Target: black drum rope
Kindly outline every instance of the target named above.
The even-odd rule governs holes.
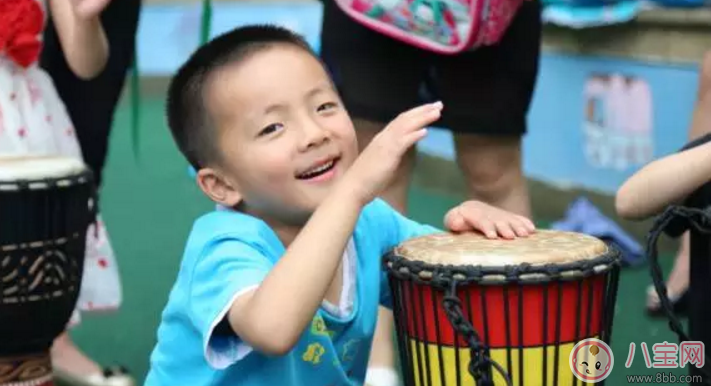
[[[488,366],[491,365],[504,377],[507,386],[512,386],[512,382],[508,374],[500,364],[492,360],[486,353],[488,349],[482,342],[480,337],[473,327],[471,323],[464,318],[460,299],[456,296],[456,288],[458,283],[456,279],[450,280],[450,286],[443,299],[443,307],[447,317],[455,331],[463,336],[467,343],[470,352],[471,358],[468,369],[476,381],[476,385],[487,386],[494,386],[493,379],[489,378]]]
[[[668,297],[664,280],[658,258],[657,242],[659,237],[666,229],[672,221],[681,219],[686,221],[686,229],[693,229],[700,233],[711,236],[711,213],[710,209],[704,210],[679,206],[670,206],[660,215],[656,218],[647,238],[646,249],[646,253],[650,266],[650,271],[655,289],[659,297],[660,304],[669,322],[670,329],[678,335],[681,342],[690,340],[688,336],[684,331],[680,321],[675,314],[670,300]],[[704,374],[705,380],[705,384],[711,385],[711,374],[704,366],[697,369]]]

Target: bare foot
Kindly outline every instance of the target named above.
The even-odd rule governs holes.
[[[51,351],[51,355],[53,366],[62,371],[78,376],[85,376],[99,373],[103,373],[101,367],[84,354],[73,342],[66,331],[55,340]]]

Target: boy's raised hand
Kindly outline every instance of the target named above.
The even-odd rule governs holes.
[[[450,231],[459,232],[478,231],[482,233],[488,238],[494,239],[500,236],[507,239],[512,239],[518,237],[525,237],[535,232],[535,226],[532,221],[522,216],[508,212],[478,201],[467,201],[452,209],[445,216],[445,225]]]
[[[368,203],[380,194],[392,179],[406,151],[427,134],[425,127],[439,119],[443,105],[440,101],[411,109],[401,114],[387,125],[382,131],[378,133],[362,152],[352,166],[348,173],[349,185],[364,203]]]

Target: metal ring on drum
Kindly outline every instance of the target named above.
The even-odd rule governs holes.
[[[619,276],[620,253],[597,238],[577,233],[540,230],[533,235],[512,240],[488,239],[477,233],[439,233],[407,240],[386,255],[384,263],[389,277],[404,384],[408,386],[473,385],[525,385],[580,384],[582,378],[574,375],[571,355],[577,343],[586,339],[596,339],[609,345]]]
[[[87,228],[95,219],[95,190],[92,174],[80,160],[60,157],[0,157],[0,386],[42,386],[53,385],[50,349],[54,339],[64,331],[76,304],[82,280]]]

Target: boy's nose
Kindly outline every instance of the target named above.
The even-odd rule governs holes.
[[[317,146],[321,144],[327,140],[329,136],[327,131],[317,123],[313,121],[307,121],[302,127],[302,139],[301,144],[302,150],[306,150],[310,147]]]

